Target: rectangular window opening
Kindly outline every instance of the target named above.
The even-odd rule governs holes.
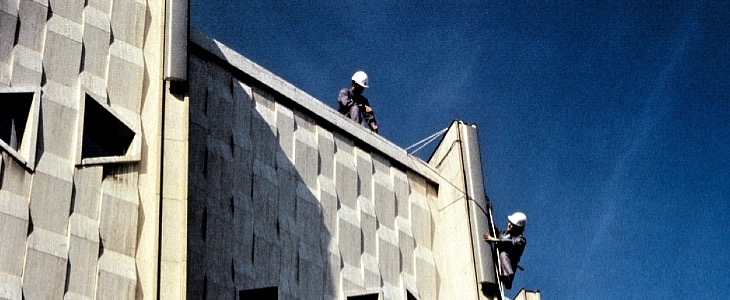
[[[278,287],[273,286],[275,287],[257,288],[259,289],[241,290],[239,292],[239,300],[249,300],[247,299],[255,300],[253,299],[260,300],[274,300],[278,299]]]

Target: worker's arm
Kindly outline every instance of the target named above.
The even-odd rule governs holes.
[[[515,245],[524,244],[525,242],[524,238],[522,236],[518,236],[502,238],[493,237],[488,231],[483,232],[483,237],[486,242],[495,242],[499,244],[504,243],[512,244]]]
[[[364,97],[359,97],[359,101],[363,102],[361,104],[364,110],[363,113],[364,118],[367,123],[372,131],[378,133],[378,127],[377,122],[375,118],[374,112],[372,108],[369,103],[368,99]]]
[[[500,239],[492,236],[491,235],[488,231],[486,231],[483,233],[483,237],[486,242],[496,242],[500,241]]]
[[[338,102],[340,106],[340,111],[341,113],[349,111],[349,109],[353,104],[353,100],[348,89],[345,88],[340,91],[338,97]]]
[[[374,113],[371,107],[367,105],[364,106],[365,110],[364,117],[366,121],[367,121],[372,131],[378,133],[378,126],[374,116]]]

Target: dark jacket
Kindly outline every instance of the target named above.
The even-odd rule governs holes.
[[[367,122],[368,126],[372,126],[373,123],[377,124],[374,114],[367,98],[361,95],[356,95],[351,92],[349,88],[343,88],[339,93],[338,100],[339,106],[338,111],[349,118],[358,123],[362,123],[363,119]],[[371,112],[366,112],[365,105],[371,108]]]

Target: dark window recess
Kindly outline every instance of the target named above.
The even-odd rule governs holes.
[[[351,296],[347,297],[347,300],[378,300],[379,298],[379,294],[375,293],[374,294],[370,294]]]
[[[417,299],[411,292],[407,290],[407,300],[417,300]]]
[[[247,290],[243,290],[239,291],[239,300],[245,300],[249,299],[274,300],[278,299],[278,287],[266,287],[268,288],[263,288]]]
[[[0,139],[10,146],[12,149],[18,150],[21,146],[33,98],[33,93],[10,93],[1,95],[5,98],[2,102],[3,107],[0,111]]]
[[[88,158],[114,156],[121,156],[125,155],[134,137],[135,133],[100,104],[87,95],[85,102],[82,148],[82,158]]]

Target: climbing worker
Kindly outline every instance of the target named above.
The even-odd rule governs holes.
[[[525,248],[526,240],[523,234],[526,223],[526,215],[521,212],[516,212],[508,217],[507,231],[501,231],[498,238],[494,237],[488,232],[483,232],[483,237],[486,242],[491,242],[495,243],[498,250],[500,251],[499,260],[501,272],[500,277],[506,289],[511,289],[515,271],[518,267],[518,264]]]
[[[368,84],[368,75],[362,71],[356,71],[351,79],[351,86],[340,90],[338,98],[339,107],[338,111],[342,114],[348,117],[359,124],[364,120],[373,132],[378,133],[378,126],[374,116],[374,112],[366,97],[362,96],[364,89],[369,87]]]

